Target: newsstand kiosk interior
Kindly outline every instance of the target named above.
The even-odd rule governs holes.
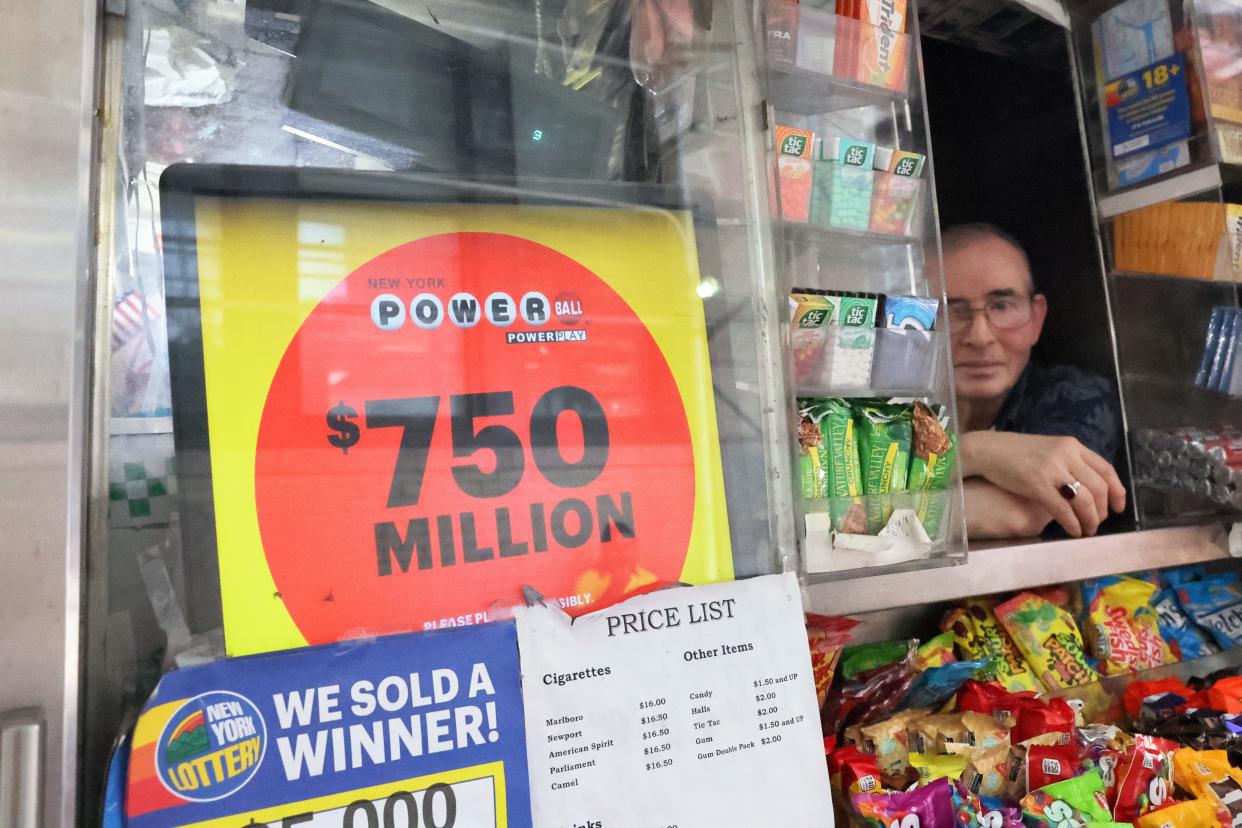
[[[1237,245],[1242,233],[1242,87],[1230,72],[1242,54],[1242,22],[1226,0],[808,2],[733,0],[176,0],[86,4],[49,0],[17,14],[16,82],[43,119],[0,121],[3,157],[40,160],[11,168],[17,209],[0,220],[22,270],[47,276],[0,283],[39,302],[0,303],[25,375],[0,386],[0,408],[29,426],[13,442],[12,521],[22,547],[0,601],[20,613],[0,647],[14,680],[0,692],[0,803],[30,824],[134,824],[528,825],[719,824],[824,824],[832,812],[818,723],[829,687],[816,687],[803,613],[854,618],[853,643],[935,637],[945,611],[969,599],[1191,564],[1234,574],[1229,534],[1242,510],[1242,369],[1225,370],[1242,346]],[[1023,242],[1051,312],[1036,358],[1093,372],[1117,386],[1125,438],[1116,465],[1132,497],[1096,538],[968,542],[940,227],[978,220],[998,224]],[[1242,664],[1237,648],[1159,669],[1184,677]],[[72,257],[49,239],[51,225],[77,228]],[[58,327],[42,322],[49,306],[77,309]],[[1122,676],[1069,693],[1118,693]],[[752,793],[761,772],[774,774],[767,796]]]

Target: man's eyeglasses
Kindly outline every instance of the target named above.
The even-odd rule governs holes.
[[[948,305],[948,318],[951,332],[957,334],[967,330],[972,324],[976,314],[983,313],[991,326],[998,330],[1012,330],[1021,327],[1031,321],[1034,293],[993,296],[987,299],[981,307],[976,307],[963,300],[949,300]]]

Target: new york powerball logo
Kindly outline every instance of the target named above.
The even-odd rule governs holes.
[[[256,706],[246,697],[227,691],[211,691],[188,700],[182,704],[167,722],[156,744],[156,768],[159,779],[169,792],[184,800],[204,802],[218,800],[233,794],[249,782],[261,765],[267,742],[266,725]]]

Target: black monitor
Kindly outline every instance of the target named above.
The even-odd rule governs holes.
[[[604,177],[622,114],[612,106],[529,71],[514,68],[505,54],[490,52],[364,0],[316,0],[307,4],[287,92],[290,109],[354,132],[366,134],[412,150],[422,169],[466,175],[491,174],[537,177],[596,179]]]

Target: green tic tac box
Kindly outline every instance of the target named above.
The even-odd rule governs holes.
[[[813,224],[862,230],[869,228],[874,178],[873,168],[876,146],[866,142],[837,137],[831,144],[834,150],[832,157],[815,159],[810,219]],[[825,141],[820,148],[821,157],[829,144]]]

